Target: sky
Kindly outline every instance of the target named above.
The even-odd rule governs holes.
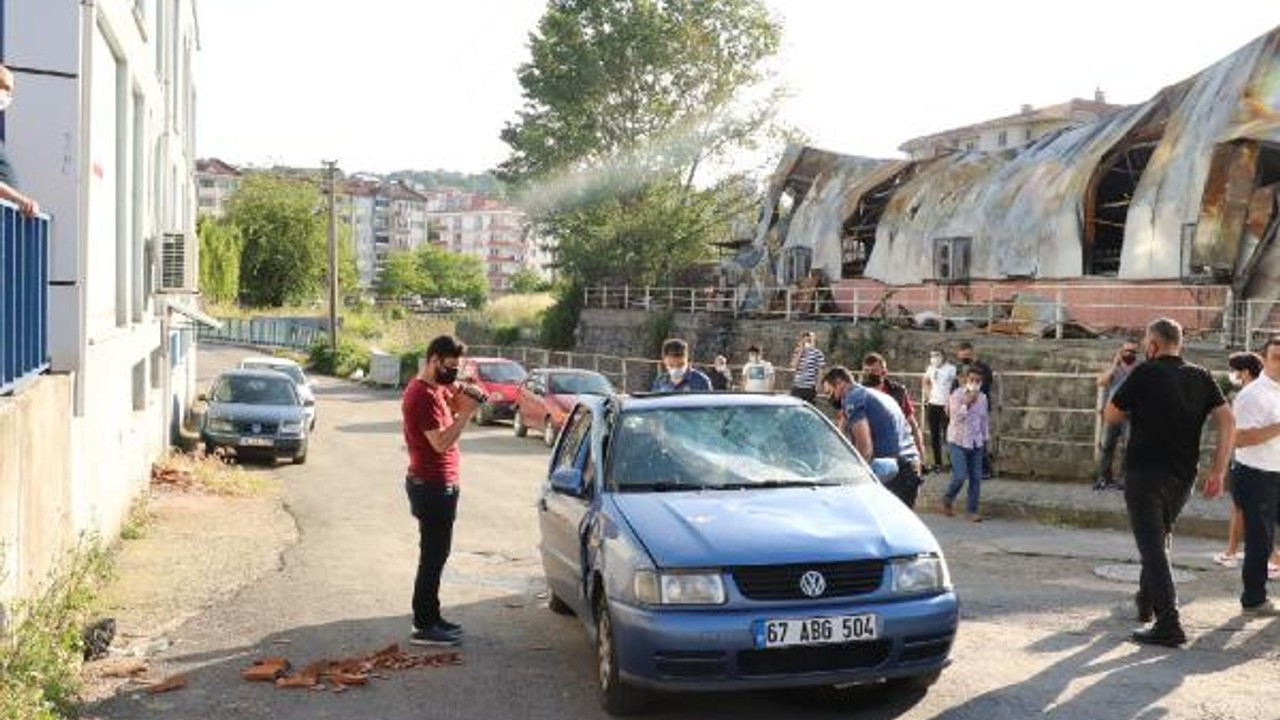
[[[322,159],[336,159],[346,172],[433,168],[482,173],[500,163],[508,151],[497,135],[522,104],[514,70],[528,59],[527,38],[545,7],[545,0],[360,0],[198,0],[201,44],[197,74],[197,153],[240,164],[317,166]],[[897,146],[909,138],[1016,112],[1026,102],[1040,107],[1103,90],[1110,102],[1136,103],[1204,68],[1280,24],[1280,1],[1254,0],[1172,3],[1143,0],[1080,0],[1052,5],[1014,0],[859,2],[848,0],[763,0],[783,25],[783,44],[773,68],[791,94],[779,110],[779,119],[801,131],[816,146],[851,154],[897,158]]]

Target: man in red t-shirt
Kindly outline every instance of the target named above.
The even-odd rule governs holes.
[[[416,645],[458,645],[462,628],[442,618],[440,612],[439,589],[442,573],[450,552],[459,492],[459,451],[457,442],[479,405],[470,388],[457,384],[459,364],[466,351],[466,346],[447,334],[431,340],[420,373],[408,384],[402,399],[403,431],[409,455],[406,487],[412,514],[419,522],[420,552],[413,597],[414,629],[409,642]]]

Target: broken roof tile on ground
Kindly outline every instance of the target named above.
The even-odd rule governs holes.
[[[462,664],[461,654],[454,652],[427,654],[412,654],[404,652],[395,644],[365,656],[334,661],[324,659],[311,662],[295,673],[288,673],[291,666],[287,658],[277,656],[262,658],[240,672],[245,681],[273,682],[277,688],[322,690],[331,689],[336,693],[344,692],[351,686],[367,685],[371,678],[386,679],[387,675],[374,672],[378,670],[399,671],[428,667],[441,667]]]

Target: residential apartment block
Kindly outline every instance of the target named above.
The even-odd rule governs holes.
[[[219,218],[223,216],[227,199],[239,188],[244,174],[241,170],[217,158],[198,159],[196,165],[197,205],[199,214]]]
[[[550,261],[547,251],[534,236],[522,212],[496,199],[480,196],[471,196],[464,206],[430,213],[430,220],[439,233],[440,243],[446,249],[480,258],[484,262],[491,291],[503,292],[511,290],[510,277],[521,270],[533,270],[548,278]]]
[[[913,160],[923,160],[958,151],[994,152],[1028,145],[1047,135],[1063,129],[1091,122],[1116,112],[1125,106],[1108,104],[1102,91],[1097,91],[1093,100],[1074,98],[1066,102],[1037,109],[1025,104],[1019,113],[911,139],[898,147]]]
[[[343,181],[338,187],[336,204],[339,221],[349,227],[355,250],[361,287],[375,288],[386,256],[392,252],[413,250],[428,242],[428,198],[399,181],[385,182],[379,179],[356,177]]]
[[[0,278],[0,290],[9,298],[16,281],[25,296],[0,317],[0,337],[30,344],[20,357],[18,371],[0,389],[0,544],[5,566],[0,572],[0,602],[36,591],[65,551],[86,533],[114,539],[134,499],[147,487],[151,466],[167,449],[195,391],[194,319],[204,320],[194,308],[197,275],[194,80],[199,39],[195,0],[55,2],[44,0],[0,0],[0,54],[16,76],[15,102],[2,116],[4,143],[23,190],[38,200],[47,217],[34,222],[47,237],[47,257],[7,222],[0,230],[0,242],[10,249],[28,242],[27,257],[48,281],[33,283],[30,277]],[[6,340],[0,352],[13,350]]]

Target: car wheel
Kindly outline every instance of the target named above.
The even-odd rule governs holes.
[[[544,419],[543,438],[545,445],[549,448],[554,446],[556,439],[556,433],[552,419],[549,415]]]
[[[941,669],[919,675],[890,679],[886,683],[891,689],[912,692],[921,692],[925,691],[938,682],[943,671]]]
[[[573,609],[563,600],[553,592],[549,594],[548,605],[549,609],[554,613],[560,615],[575,615]]]
[[[477,425],[484,426],[492,424],[494,411],[492,407],[486,403],[480,406],[477,411],[472,417]]]
[[[293,465],[301,465],[306,463],[307,455],[307,446],[304,444],[299,453],[292,458]]]
[[[520,410],[517,409],[513,418],[513,430],[516,437],[527,437],[528,429],[524,424]]]
[[[604,710],[612,715],[626,715],[639,713],[647,707],[649,698],[645,690],[624,683],[620,677],[617,661],[617,655],[611,617],[608,607],[608,600],[601,593],[596,609],[596,639],[598,680],[601,692],[601,703]]]

